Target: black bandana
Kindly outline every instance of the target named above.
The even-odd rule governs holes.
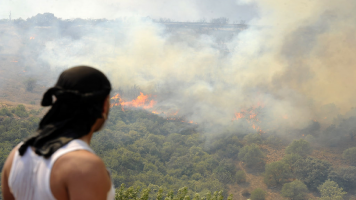
[[[41,156],[49,157],[57,150],[72,140],[79,138],[89,133],[91,128],[98,118],[102,118],[102,112],[104,101],[111,91],[111,84],[105,75],[101,72],[93,68],[85,66],[77,66],[64,71],[60,76],[55,86],[47,90],[43,97],[41,104],[43,106],[52,106],[52,107],[41,121],[36,135],[29,138],[25,141],[23,145],[18,149],[21,156],[25,153],[28,146],[34,147],[35,153]],[[56,100],[53,104],[52,96],[56,96]]]

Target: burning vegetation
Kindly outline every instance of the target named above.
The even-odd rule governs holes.
[[[112,107],[115,106],[121,106],[121,110],[122,108],[123,112],[125,107],[132,108],[137,108],[148,109],[152,109],[153,107],[156,103],[157,102],[153,100],[149,100],[150,97],[151,99],[151,95],[145,95],[141,92],[140,91],[140,95],[135,99],[131,101],[125,101],[121,98],[120,94],[117,94],[113,97],[110,99],[114,101],[111,105]]]

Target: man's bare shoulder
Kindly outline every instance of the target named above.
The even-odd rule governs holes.
[[[4,199],[10,200],[14,199],[13,195],[11,193],[8,183],[8,178],[9,178],[12,165],[13,160],[16,152],[18,149],[18,147],[15,147],[11,152],[6,160],[4,165],[3,168],[1,180],[2,180],[2,191]]]
[[[59,197],[61,191],[64,192],[60,188],[67,188],[68,195],[69,199],[104,199],[111,186],[111,181],[105,166],[104,162],[96,155],[88,151],[84,150],[80,150],[76,151],[70,152],[63,155],[57,159],[52,168],[51,177],[51,185],[52,191],[55,196]],[[58,190],[56,186],[59,186]],[[55,191],[59,191],[59,193]],[[61,183],[58,185],[56,184]]]
[[[80,150],[76,151],[70,152],[63,155],[57,159],[52,168],[51,175],[51,188],[52,192],[57,199],[105,199],[107,194],[110,189],[111,185],[111,181],[103,161],[96,155],[88,151],[84,150]]]
[[[101,158],[94,154],[88,151],[84,150],[77,150],[79,151],[75,151],[67,153],[58,158],[53,167],[53,169],[59,169],[64,172],[71,174],[71,172],[76,173],[93,173],[93,170],[98,171],[106,171],[106,168],[104,163]]]

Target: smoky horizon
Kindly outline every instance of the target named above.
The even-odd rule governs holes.
[[[240,132],[244,134],[252,132],[282,135],[287,137],[312,136],[327,141],[332,140],[337,142],[347,140],[356,131],[355,110],[356,91],[351,89],[355,79],[355,59],[352,55],[355,40],[351,36],[356,28],[349,25],[356,17],[351,10],[355,4],[345,0],[345,4],[336,5],[330,1],[302,2],[291,2],[284,4],[277,0],[228,2],[217,4],[210,1],[197,6],[201,2],[195,1],[185,4],[187,16],[193,13],[200,13],[189,19],[166,14],[163,10],[160,16],[131,12],[133,8],[139,9],[141,5],[134,8],[135,3],[122,5],[121,9],[126,9],[127,13],[111,17],[94,15],[88,19],[85,12],[78,12],[78,16],[56,10],[49,6],[45,14],[35,14],[30,12],[46,10],[46,3],[39,9],[29,9],[26,20],[19,18],[5,19],[1,20],[0,54],[4,60],[19,69],[12,77],[19,73],[28,79],[34,79],[42,89],[50,86],[61,71],[69,67],[83,64],[96,67],[109,76],[114,88],[113,98],[117,94],[121,95],[121,103],[112,99],[113,106],[119,104],[123,108],[141,108],[168,118],[176,116],[183,121],[196,123],[202,132],[215,134]],[[252,8],[245,14],[230,15],[233,10],[245,8]],[[10,82],[5,79],[1,82],[0,88],[5,91]],[[154,5],[148,7],[147,12],[160,13]],[[110,5],[105,2],[97,9],[101,12]],[[170,4],[163,7],[168,10],[176,4]],[[9,8],[17,1],[5,5]],[[77,5],[62,3],[70,7]],[[215,14],[208,14],[210,10],[214,10]],[[134,100],[140,105],[133,105]]]

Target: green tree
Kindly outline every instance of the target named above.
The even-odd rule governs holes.
[[[343,200],[343,196],[347,193],[343,191],[343,188],[340,188],[337,183],[333,181],[327,180],[327,181],[318,187],[318,189],[321,195],[321,200]]]
[[[356,189],[356,167],[352,166],[348,166],[350,167],[336,169],[336,170],[331,171],[328,177],[330,180],[335,182],[346,191],[352,191]]]
[[[247,144],[254,144],[252,143],[260,144],[262,143],[262,139],[260,134],[256,133],[251,133],[247,135],[243,138],[244,140],[244,142],[245,140]]]
[[[18,105],[18,106],[12,109],[12,112],[19,117],[28,117],[29,115],[27,111],[26,110],[25,106],[21,104]]]
[[[216,173],[217,177],[221,182],[229,184],[230,183],[235,183],[236,181],[235,176],[236,172],[236,168],[234,162],[233,164],[232,160],[228,160],[224,159],[225,160],[220,161],[219,166],[213,171]]]
[[[258,188],[254,190],[253,190],[251,194],[251,200],[265,200],[266,195],[266,191],[262,190],[264,189]]]
[[[242,170],[240,170],[236,172],[236,179],[237,183],[245,183],[246,181],[246,173]]]
[[[158,188],[157,193],[156,195],[150,195],[150,191],[153,190],[149,187],[141,189],[141,196],[140,193],[140,188],[138,188],[130,187],[126,189],[124,184],[122,184],[120,188],[116,190],[116,193],[115,200],[145,200],[152,199],[155,197],[156,200],[162,200],[164,195],[164,191],[163,188]],[[191,196],[187,187],[183,187],[177,190],[176,196],[173,191],[169,191],[166,195],[166,196],[165,200],[190,200]],[[209,190],[205,196],[201,198],[201,196],[199,193],[195,193],[194,196],[193,200],[199,200],[203,199],[210,200],[223,200],[224,196],[222,191],[217,191],[212,194]],[[228,200],[232,200],[232,195],[231,195],[227,197]]]
[[[271,186],[283,184],[285,182],[292,176],[291,171],[288,164],[285,163],[280,161],[278,161],[266,165],[265,170],[264,179],[264,183],[265,181],[266,185]]]
[[[300,155],[296,154],[286,154],[282,160],[282,162],[286,163],[286,165],[287,163],[292,173],[294,173],[294,168],[295,164],[298,160],[302,160],[303,159]]]
[[[310,143],[303,139],[299,139],[301,140],[295,140],[285,149],[286,154],[298,154],[303,157],[305,157],[310,154],[312,153],[312,149],[310,145]]]
[[[307,187],[304,183],[299,180],[295,180],[295,181],[288,183],[284,184],[281,191],[282,196],[290,199],[291,200],[302,200],[306,199],[306,195],[308,191]]]
[[[11,117],[14,115],[9,111],[11,110],[9,110],[5,107],[3,107],[0,111],[0,116],[7,116]]]
[[[245,163],[247,167],[252,167],[257,168],[263,166],[264,166],[265,162],[264,160],[265,156],[260,149],[256,144],[252,144],[244,147],[241,149],[238,155],[238,158]]]
[[[304,182],[310,190],[316,190],[318,186],[325,182],[331,170],[331,164],[326,161],[321,160],[316,158],[309,157],[304,160],[298,160],[295,164],[295,173],[298,179]]]
[[[221,136],[212,142],[211,146],[209,150],[210,153],[216,153],[220,156],[218,157],[226,158],[230,158],[234,159],[238,157],[237,156],[242,145],[240,141],[237,136],[233,135],[229,135],[231,136]]]
[[[356,165],[356,147],[351,147],[353,148],[346,149],[343,153],[343,157],[346,161],[347,159],[351,164],[352,165],[356,166],[354,165]]]

